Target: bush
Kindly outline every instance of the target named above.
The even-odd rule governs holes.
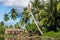
[[[0,40],[4,40],[4,37],[0,37]]]
[[[0,34],[4,34],[5,32],[4,33],[5,29],[6,28],[0,28]]]
[[[60,40],[60,32],[56,32],[50,31],[52,32],[44,33],[43,36],[47,37],[51,37],[55,39],[56,40]]]

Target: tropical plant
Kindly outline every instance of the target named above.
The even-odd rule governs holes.
[[[14,21],[18,15],[15,9],[13,7],[11,10],[11,17]]]
[[[30,3],[32,4],[31,10],[30,8],[25,8],[22,14],[23,14],[23,18],[24,20],[23,21],[24,21],[24,23],[26,24],[25,22],[27,22],[27,26],[30,19],[34,20],[32,17],[30,13],[30,10],[32,12],[32,14],[34,17],[36,22],[37,21],[37,23],[40,26],[40,28],[43,26],[47,28],[48,32],[49,30],[54,30],[54,31],[57,31],[57,27],[58,27],[58,20],[60,20],[59,18],[60,18],[59,16],[58,16],[60,12],[59,12],[59,9],[60,9],[59,4],[60,2],[58,3],[58,1],[57,0],[51,0],[47,4],[44,0],[42,2],[45,2],[44,6],[43,4],[41,4],[41,2],[39,0],[34,0],[33,2]],[[48,29],[49,27],[50,29]],[[59,13],[58,12],[59,12]],[[57,15],[58,14],[58,15]],[[60,22],[59,22],[60,23]]]
[[[10,15],[6,14],[4,16],[4,21],[8,21],[9,20],[9,16]]]
[[[2,22],[4,21],[0,22],[0,30],[1,28],[0,33],[0,34],[4,34],[5,29],[4,24],[4,22]]]
[[[34,9],[35,10],[31,10],[30,7],[29,3],[28,5],[28,8],[25,8],[22,14],[23,14],[23,18],[25,20],[23,20],[25,24],[26,22],[28,26],[28,22],[31,20],[29,19],[33,19],[35,24],[36,24],[37,27],[41,34],[42,34],[42,32],[39,27],[36,21],[37,19],[38,21],[37,17],[38,19],[39,7],[40,5],[39,0],[35,0],[33,4],[32,2],[33,5],[32,5]],[[36,19],[36,20],[35,21],[35,19]]]
[[[13,28],[13,25],[10,25],[9,28]]]
[[[4,16],[4,21],[8,21],[10,18],[14,20],[16,20],[16,19],[18,15],[15,9],[13,7],[10,12],[9,11],[10,15],[6,14]]]
[[[15,25],[15,28],[19,28],[20,30],[21,26],[20,28],[18,21]]]

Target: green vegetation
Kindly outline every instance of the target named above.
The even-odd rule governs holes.
[[[31,10],[32,15],[30,14],[29,8],[25,8],[22,14],[23,14],[23,18],[22,19],[24,23],[23,23],[23,26],[25,24],[27,25],[29,24],[29,22],[32,19],[32,24],[35,24],[35,22],[34,19],[32,18],[32,15],[34,16],[35,20],[37,21],[40,28],[42,30],[44,26],[44,29],[46,31],[49,32],[49,31],[54,31],[54,32],[57,32],[58,31],[57,28],[59,28],[59,23],[60,23],[59,19],[60,20],[60,15],[59,15],[60,14],[59,9],[60,9],[60,7],[58,7],[59,6],[60,1],[54,0],[55,1],[51,0],[48,3],[45,3],[44,1],[40,2],[40,0],[34,0],[34,2],[31,1],[32,7],[33,9],[30,9]],[[35,30],[37,30],[35,28],[36,25],[34,26],[31,25],[31,27],[29,26],[29,28],[27,30],[29,29],[31,31],[31,29],[33,30],[31,27],[34,27]],[[41,3],[43,3],[42,5]],[[44,3],[43,2],[44,2]],[[58,9],[58,10],[57,10]],[[27,26],[28,27],[28,26]],[[43,32],[43,31],[42,31]],[[38,33],[39,33],[39,32]],[[41,33],[41,32],[40,32]]]
[[[60,0],[56,1],[58,0],[51,0],[46,3],[44,0],[43,1],[37,0],[33,0],[35,1],[30,1],[31,5],[32,5],[30,9],[30,7],[26,8],[28,7],[25,7],[22,13],[23,18],[19,21],[21,22],[17,22],[13,27],[12,25],[8,26],[7,27],[8,28],[18,28],[22,29],[20,28],[24,26],[25,27],[24,30],[28,32],[28,34],[29,32],[31,36],[34,35],[42,35],[42,37],[49,37],[58,38],[59,40],[60,34],[60,29],[59,31],[60,27]],[[12,7],[11,12],[8,12],[12,15],[6,14],[4,16],[4,20],[7,21],[11,18],[11,19],[16,20],[18,15],[18,13],[17,13],[15,8],[13,8]],[[4,29],[7,28],[4,26],[4,22],[2,22],[0,23],[0,27],[1,31],[0,29],[0,34],[4,34]],[[31,14],[32,14],[32,15],[31,16]],[[41,30],[41,31],[40,32],[40,30]],[[44,34],[41,34],[42,33]]]
[[[43,1],[40,1],[40,0],[34,0],[34,1],[30,1],[32,5],[31,8],[28,7],[28,8],[26,7],[24,8],[23,12],[22,12],[23,18],[20,21],[20,22],[15,24],[15,28],[21,28],[19,27],[19,24],[20,26],[24,26],[25,25],[25,30],[27,30],[28,32],[33,32],[35,34],[36,31],[38,31],[37,35],[39,33],[39,29],[42,31],[40,33],[42,32],[44,33],[44,32],[54,31],[54,32],[57,32],[59,27],[60,27],[60,12],[59,11],[60,11],[60,1],[57,1],[57,0],[51,0],[46,3],[44,0]],[[5,21],[8,21],[11,18],[11,19],[16,20],[17,17],[18,15],[18,13],[16,12],[16,9],[14,8],[12,8],[10,13],[12,14],[10,16],[8,14],[5,14],[5,18],[4,19]],[[13,28],[12,25],[10,26],[11,27]],[[31,11],[32,15],[30,14]],[[37,28],[37,26],[40,28]],[[32,10],[30,11],[30,10]],[[33,15],[33,17],[32,16]],[[33,17],[35,17],[33,18]],[[31,20],[31,19],[33,19]],[[28,4],[29,5],[29,4]],[[33,32],[34,31],[34,32]]]
[[[54,38],[59,37],[60,37],[60,32],[55,32],[51,31],[51,32],[44,33],[43,36],[52,37],[56,37]]]
[[[0,34],[4,34],[5,32],[4,22],[1,22],[0,25]]]

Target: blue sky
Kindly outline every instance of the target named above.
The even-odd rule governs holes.
[[[20,14],[21,14],[21,13],[23,10],[23,8],[27,6],[29,1],[30,0],[0,0],[0,22],[3,21],[5,20],[3,20],[4,14],[9,13],[9,12],[11,9],[12,8],[16,8]],[[20,16],[19,18],[18,16],[16,21],[12,20],[10,20],[6,22],[4,22],[6,26],[7,25],[15,24],[17,21],[18,23],[21,18],[21,15]]]

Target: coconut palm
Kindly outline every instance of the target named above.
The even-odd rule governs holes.
[[[10,25],[9,28],[13,28],[13,25]]]
[[[45,5],[42,4],[40,4],[40,1],[39,0],[34,0],[34,2],[32,2],[32,10],[29,10],[30,8],[29,9],[26,8],[26,10],[24,10],[23,14],[24,13],[23,16],[24,16],[25,21],[28,21],[29,18],[32,16],[30,15],[29,11],[31,11],[32,15],[34,16],[35,21],[39,22],[37,23],[37,26],[39,24],[40,27],[44,25],[44,26],[51,27],[52,29],[50,29],[55,31],[57,30],[57,25],[58,23],[57,23],[57,20],[60,20],[58,19],[59,17],[57,16],[58,13],[57,13],[57,0],[50,0],[50,2],[49,3],[45,3]],[[28,19],[26,20],[27,17]],[[41,7],[43,5],[43,7]],[[41,7],[41,8],[40,7]],[[29,10],[29,11],[28,10]],[[28,12],[27,11],[28,11]]]
[[[31,5],[27,4],[29,5],[27,9],[26,7],[23,12],[23,16],[24,18],[23,19],[26,24],[30,19],[33,19],[35,24],[36,24],[37,27],[41,34],[42,34],[42,32],[39,27],[36,21],[36,18],[39,18],[37,16],[39,15],[36,13],[39,13],[39,9],[38,11],[40,5],[39,0],[35,0],[33,4],[33,6],[35,9],[34,10],[30,10],[29,6]],[[37,14],[37,15],[36,16],[36,14]]]
[[[3,21],[0,23],[3,27],[4,26],[4,22]]]
[[[1,28],[0,33],[0,34],[4,34],[5,29],[3,20],[0,24],[0,30]]]
[[[4,21],[8,21],[9,20],[9,16],[10,15],[6,14],[4,16]]]
[[[19,25],[18,21],[15,25],[15,28],[21,28]]]
[[[13,7],[11,10],[11,19],[15,20],[16,19],[18,15],[15,9]]]
[[[6,14],[4,16],[4,21],[8,21],[10,18],[14,20],[16,20],[16,19],[18,15],[15,9],[13,7],[9,13],[12,15]]]
[[[57,29],[57,24],[58,26],[57,20],[59,20],[59,16],[56,14],[58,14],[57,11],[57,0],[52,1],[54,0],[50,0],[49,7],[46,7],[48,8],[43,11],[40,11],[41,18],[42,18],[40,22],[40,25],[44,25],[44,24],[48,26],[49,27],[50,25],[51,29],[52,30],[56,31]],[[50,8],[49,10],[47,9]],[[47,10],[48,10],[48,11],[47,12]],[[45,12],[44,13],[44,11],[45,11]]]

